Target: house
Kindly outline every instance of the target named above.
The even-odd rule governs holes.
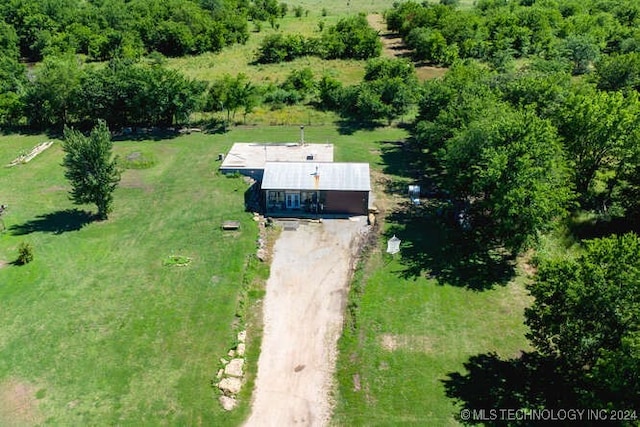
[[[272,216],[282,216],[318,214],[363,215],[368,214],[369,198],[371,190],[369,164],[365,163],[325,163],[307,161],[303,162],[266,162],[261,187],[266,214]]]
[[[333,162],[333,144],[280,143],[235,143],[225,157],[220,167],[220,171],[226,174],[239,173],[250,177],[258,181],[262,180],[265,164],[268,162],[313,162],[314,164],[320,162]]]

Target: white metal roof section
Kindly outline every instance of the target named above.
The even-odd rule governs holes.
[[[261,189],[320,190],[361,191],[371,191],[369,163],[327,163],[305,162],[266,162]]]
[[[263,169],[266,162],[333,162],[333,144],[267,143],[235,143],[226,156],[220,167],[222,169]]]

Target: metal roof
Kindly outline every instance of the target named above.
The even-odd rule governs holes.
[[[289,161],[298,162],[302,161],[319,162],[333,162],[333,144],[267,143],[235,143],[226,156],[220,167],[222,169],[263,169],[266,162],[276,162]]]
[[[330,190],[353,191],[371,191],[369,163],[326,163],[304,162],[266,162],[261,189],[300,190]]]

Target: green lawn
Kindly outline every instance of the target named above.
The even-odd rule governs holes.
[[[334,418],[335,425],[457,425],[456,414],[459,410],[452,399],[446,396],[444,382],[452,372],[465,373],[464,363],[472,356],[494,352],[504,359],[516,357],[522,352],[531,349],[525,337],[524,308],[530,301],[524,286],[525,280],[521,273],[509,283],[478,292],[471,283],[447,283],[428,278],[426,274],[416,275],[412,268],[419,256],[411,246],[411,241],[433,246],[442,241],[442,232],[435,223],[429,226],[427,218],[420,227],[394,223],[393,215],[387,215],[388,221],[383,226],[386,235],[392,228],[403,241],[403,251],[393,257],[385,253],[387,237],[381,237],[362,263],[352,284],[351,300],[358,303],[354,324],[349,321],[339,344],[337,406]],[[388,155],[383,157],[388,164],[379,159],[376,167],[388,172],[402,168],[407,159]],[[380,202],[390,214],[405,194],[380,194],[384,188],[377,187]],[[407,179],[387,174],[392,183],[391,189],[406,188]],[[384,143],[377,146],[384,153],[394,153],[393,145]],[[431,254],[440,252],[430,247],[425,249]]]
[[[520,351],[530,349],[524,337],[523,309],[528,300],[522,284],[518,282],[481,292],[448,285],[438,285],[435,280],[401,278],[399,273],[404,268],[400,259],[393,260],[377,251],[368,261],[357,279],[365,289],[357,315],[357,327],[354,331],[347,330],[341,340],[338,367],[339,392],[335,422],[340,425],[457,425],[454,415],[458,412],[453,401],[446,396],[443,382],[451,372],[464,372],[463,364],[472,355],[494,352],[505,358],[516,357]]]
[[[257,227],[243,208],[243,193],[247,185],[239,178],[227,178],[216,174],[216,156],[228,146],[225,137],[194,135],[165,141],[117,142],[115,151],[123,157],[138,151],[153,154],[157,164],[145,170],[127,170],[115,195],[115,211],[107,222],[87,222],[86,216],[72,211],[61,166],[62,152],[58,143],[28,164],[12,168],[0,168],[0,202],[10,205],[4,220],[8,230],[0,235],[0,260],[14,261],[20,241],[32,243],[36,260],[25,266],[8,265],[0,269],[0,396],[13,384],[21,384],[40,398],[32,418],[56,425],[159,424],[210,425],[224,421],[237,424],[246,412],[246,407],[230,415],[222,413],[210,382],[218,367],[218,358],[225,355],[234,338],[233,321],[246,258],[253,253]],[[29,149],[45,137],[0,137],[0,164],[5,165],[22,149]],[[172,253],[193,258],[188,267],[163,267],[163,261]],[[225,234],[219,229],[222,219],[241,220],[241,233]],[[6,425],[14,415],[0,406],[0,424]]]
[[[173,139],[115,142],[115,152],[123,158],[148,159],[147,169],[127,169],[115,194],[115,211],[107,222],[93,222],[76,208],[96,211],[93,206],[74,207],[67,197],[68,186],[63,176],[61,144],[57,143],[29,163],[12,168],[0,167],[0,203],[10,205],[3,219],[8,230],[0,234],[0,302],[0,399],[22,389],[31,400],[19,414],[26,424],[45,422],[56,425],[220,425],[238,425],[247,413],[251,382],[243,389],[241,408],[229,414],[221,411],[212,383],[219,361],[233,343],[235,315],[244,274],[265,276],[264,268],[245,273],[246,258],[254,253],[257,227],[243,207],[245,184],[241,178],[228,178],[216,173],[218,153],[226,152],[234,141],[298,141],[299,127],[239,127],[224,135],[194,134]],[[406,133],[392,127],[341,135],[334,126],[306,126],[304,139],[309,142],[336,142],[336,161],[375,161],[375,147],[379,142],[403,137]],[[45,136],[0,136],[0,165],[4,165],[46,138]],[[17,246],[26,241],[34,247],[35,261],[25,266],[6,265],[17,258]],[[0,406],[0,426],[16,418],[14,403],[4,401]],[[188,267],[162,266],[169,255],[186,255],[193,260]],[[249,348],[249,380],[255,375],[259,337],[253,336],[255,345]],[[241,220],[241,232],[226,234],[219,229],[224,219]],[[248,294],[259,299],[260,291]]]

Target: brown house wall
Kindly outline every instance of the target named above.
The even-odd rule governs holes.
[[[324,213],[333,214],[347,214],[362,215],[367,214],[368,206],[368,192],[356,191],[325,191],[324,194]]]

